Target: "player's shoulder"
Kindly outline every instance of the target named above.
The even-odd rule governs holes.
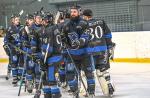
[[[11,33],[15,30],[15,26],[13,25],[9,26],[6,30],[7,32]]]
[[[12,26],[10,26],[5,30],[10,31],[12,28]]]
[[[100,19],[92,19],[88,21],[89,26],[102,25],[104,22],[104,20]]]
[[[89,23],[85,20],[81,18],[80,19],[80,23],[84,24],[88,24]]]

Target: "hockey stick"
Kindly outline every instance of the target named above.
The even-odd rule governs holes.
[[[18,96],[20,96],[21,88],[23,83],[25,71],[25,69],[24,67],[22,74],[20,84],[18,94]]]
[[[85,91],[86,91],[87,97],[89,97],[89,92],[88,92],[84,82],[82,78],[80,73],[79,72],[78,68],[77,68],[73,59],[67,47],[66,46],[65,44],[65,48],[67,51],[67,53],[70,58],[72,63],[73,63],[75,70],[78,76],[77,77],[79,76],[79,80],[80,79]]]
[[[21,16],[24,12],[23,8],[19,13],[19,16]]]
[[[40,98],[41,91],[42,79],[44,75],[45,72],[43,71],[41,71],[40,81],[38,87],[38,88],[34,96],[34,98]],[[48,44],[46,50],[46,52],[44,58],[44,65],[46,63],[47,55],[48,55],[49,43]],[[41,64],[41,66],[42,66],[42,65]]]
[[[49,43],[47,46],[45,55],[44,60],[44,65],[46,63],[47,55],[48,55]]]
[[[36,92],[34,96],[34,98],[40,98],[41,92],[42,79],[44,75],[44,71],[41,71],[40,79],[39,83],[38,88],[36,91]]]
[[[23,72],[21,78],[21,80],[19,88],[18,96],[20,96],[21,88],[23,83],[25,71],[25,65],[27,62],[26,63],[27,55],[25,55],[25,59],[24,62],[25,60]],[[26,90],[26,84],[25,86],[25,92]],[[28,53],[28,50],[27,51]]]
[[[43,8],[42,6],[39,12],[43,15],[45,14],[43,10],[44,10],[44,6]]]
[[[58,21],[60,17],[60,11],[57,11],[57,13],[55,17],[54,22],[56,24],[58,24]]]

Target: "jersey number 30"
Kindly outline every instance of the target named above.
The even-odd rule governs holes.
[[[92,28],[92,27],[88,29],[89,30],[87,32],[91,35],[91,39],[89,40],[92,40],[96,38],[96,39],[100,39],[103,35],[103,31],[101,27],[99,26],[94,27],[96,28]]]

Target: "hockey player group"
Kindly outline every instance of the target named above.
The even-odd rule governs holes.
[[[13,79],[12,82],[13,86],[18,86],[19,81],[20,85],[18,96],[20,93],[21,87],[23,83],[28,92],[28,93],[32,93],[34,88],[36,90],[34,98],[40,98],[41,90],[44,95],[44,98],[61,98],[63,94],[61,92],[61,88],[67,88],[69,93],[72,93],[72,97],[79,98],[80,96],[80,85],[82,84],[86,94],[86,97],[94,98],[95,92],[95,79],[98,79],[99,82],[104,95],[108,96],[112,96],[114,92],[114,86],[111,80],[109,72],[110,65],[110,61],[113,57],[113,50],[116,44],[112,42],[112,37],[111,32],[104,20],[94,19],[92,10],[88,9],[82,10],[81,7],[76,5],[71,7],[67,10],[63,11],[58,11],[54,18],[54,16],[52,13],[43,11],[43,10],[38,11],[33,14],[27,14],[25,18],[25,25],[21,25],[20,20],[21,15],[15,14],[11,15],[11,25],[7,30],[6,34],[4,38],[4,48],[9,58],[8,70],[8,74],[6,78],[9,79],[10,73],[11,73]],[[83,72],[87,81],[83,80]]]

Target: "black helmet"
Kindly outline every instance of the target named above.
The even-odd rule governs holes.
[[[34,16],[31,14],[27,14],[25,18],[28,19],[34,19]]]
[[[82,10],[81,6],[77,5],[72,6],[70,9],[77,9],[80,14]]]
[[[93,16],[93,14],[92,10],[88,9],[86,9],[83,11],[83,15],[88,16]]]
[[[11,20],[13,18],[20,17],[20,15],[16,14],[12,14],[11,16]]]
[[[42,13],[40,11],[36,11],[35,13],[34,11],[34,17],[39,16],[43,17],[42,16]]]
[[[53,14],[49,12],[45,12],[43,16],[42,15],[43,20],[48,20],[48,22],[53,22]]]

